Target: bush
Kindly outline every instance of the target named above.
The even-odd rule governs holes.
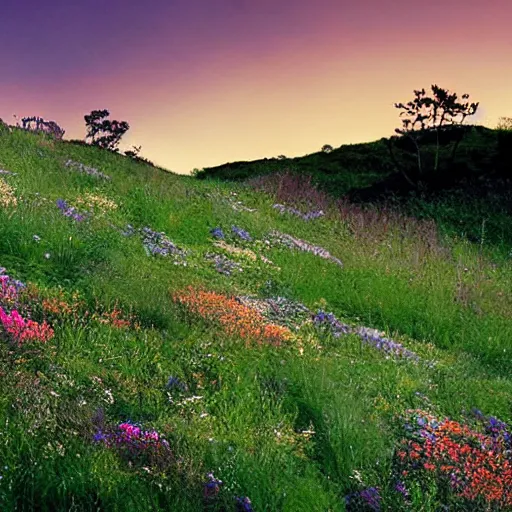
[[[28,131],[32,131],[38,133],[45,133],[49,135],[58,140],[62,140],[65,130],[60,127],[55,121],[46,121],[40,117],[35,116],[33,117],[26,117],[21,119],[22,124],[21,128],[17,120],[17,127]],[[35,122],[35,126],[31,125]]]
[[[87,132],[86,139],[91,139],[91,144],[99,147],[117,152],[117,147],[122,136],[128,131],[129,125],[126,121],[122,121],[103,119],[110,115],[109,110],[93,110],[89,115],[85,115],[84,119],[86,123]]]

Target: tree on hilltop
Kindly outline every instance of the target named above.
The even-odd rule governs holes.
[[[480,103],[469,103],[469,94],[463,94],[460,102],[456,93],[450,93],[447,89],[443,89],[435,85],[431,85],[432,95],[427,95],[425,89],[414,90],[414,99],[406,103],[394,103],[395,107],[400,110],[403,126],[394,130],[400,137],[392,137],[388,143],[390,152],[395,164],[403,174],[408,183],[416,188],[422,188],[422,179],[428,174],[438,172],[440,165],[440,153],[441,146],[452,145],[452,150],[447,161],[448,165],[452,165],[458,147],[466,131],[462,125],[467,117],[475,114]],[[398,164],[393,152],[393,143],[402,142],[402,147],[406,148],[408,144],[403,144],[405,138],[416,157],[416,172],[411,171]],[[422,147],[434,143],[433,162],[429,163],[422,153]]]
[[[85,115],[84,118],[86,124],[87,132],[85,139],[91,139],[91,144],[99,147],[117,152],[117,147],[121,138],[129,129],[129,124],[125,121],[110,120],[104,119],[110,115],[109,110],[93,110],[89,115]]]

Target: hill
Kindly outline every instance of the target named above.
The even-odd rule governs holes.
[[[425,177],[421,192],[410,186],[396,165],[412,174],[417,166],[415,148],[404,138],[394,137],[363,144],[343,145],[329,152],[321,151],[300,157],[282,159],[278,158],[263,159],[250,162],[235,162],[203,169],[196,174],[197,179],[243,182],[262,181],[263,177],[278,173],[291,174],[311,179],[312,185],[336,198],[345,198],[360,205],[393,206],[407,215],[434,220],[443,232],[467,238],[474,242],[481,241],[484,236],[507,255],[512,248],[512,132],[486,128],[482,126],[467,126],[454,161],[447,160],[448,165]],[[436,140],[433,133],[423,144],[423,160],[433,160]],[[449,139],[445,144],[447,153],[453,149]],[[394,158],[388,149],[391,141],[394,148]]]
[[[512,262],[485,237],[476,243],[440,230],[434,221],[409,217],[402,211],[337,203],[315,188],[282,176],[300,190],[272,188],[269,180],[250,185],[174,175],[97,147],[67,143],[22,130],[0,132],[0,389],[0,510],[41,511],[286,511],[441,510],[507,510],[512,508],[511,410],[512,382]],[[364,146],[309,157],[331,166],[336,158],[350,169],[356,187],[371,185],[373,179],[365,170]],[[377,163],[384,150],[379,141],[367,148]],[[314,197],[323,208],[306,211],[307,200]],[[389,172],[383,165],[374,176]]]

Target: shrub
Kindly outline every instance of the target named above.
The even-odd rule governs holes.
[[[86,139],[91,139],[91,144],[99,147],[117,152],[117,147],[121,138],[129,129],[129,125],[126,121],[122,121],[103,119],[110,115],[109,110],[93,110],[89,115],[85,115],[84,119],[86,123],[87,132]]]
[[[154,163],[147,159],[142,157],[138,156],[142,146],[136,147],[137,146],[132,146],[133,150],[131,150],[125,151],[125,156],[129,157],[133,160],[137,162],[145,163],[153,167],[155,167]]]
[[[17,127],[28,131],[32,131],[38,133],[45,133],[49,135],[58,140],[62,140],[65,130],[60,127],[55,121],[46,121],[40,117],[35,116],[31,117],[26,117],[21,119],[22,126],[19,125],[19,121],[17,121]],[[35,122],[35,125],[31,124]]]

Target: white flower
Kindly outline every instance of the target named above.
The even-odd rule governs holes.
[[[114,398],[112,393],[110,389],[106,389],[105,392],[106,398],[104,399],[107,403],[112,404],[114,403]]]

